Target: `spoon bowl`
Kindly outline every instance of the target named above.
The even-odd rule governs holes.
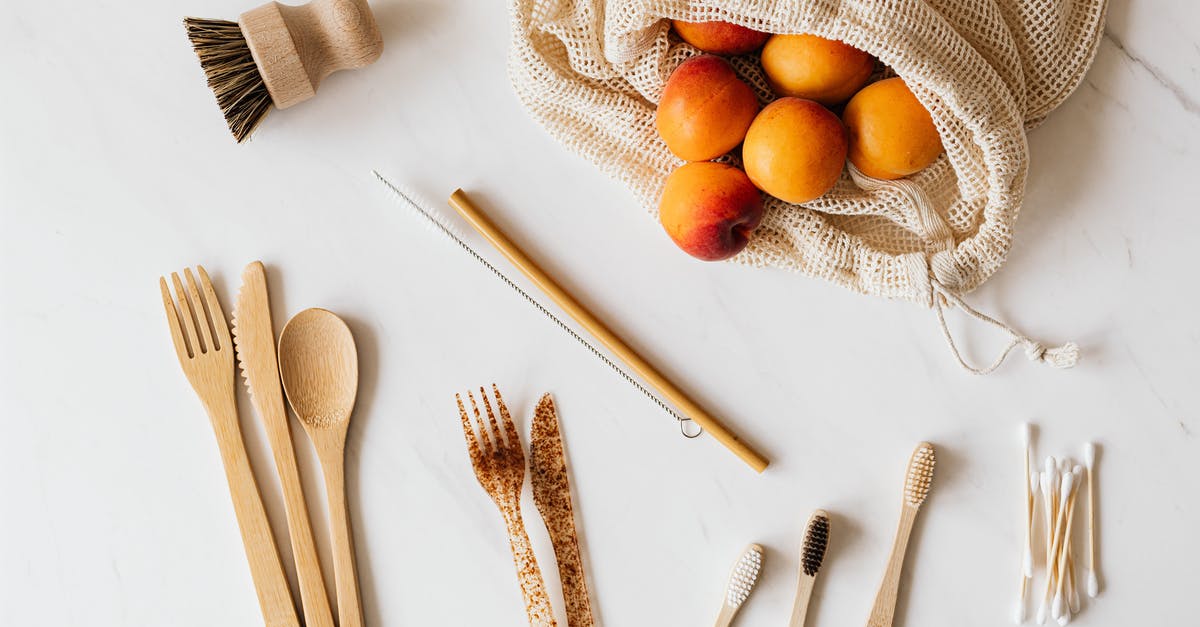
[[[298,312],[285,326],[279,339],[279,356],[281,377],[288,400],[306,429],[331,429],[348,425],[355,402],[358,384],[358,366],[356,346],[350,330],[343,320],[331,312],[317,307]]]

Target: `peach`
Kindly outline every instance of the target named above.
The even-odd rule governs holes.
[[[745,248],[753,231],[760,223],[763,213],[761,194],[742,170],[730,165],[712,162],[693,162],[679,167],[667,178],[662,194],[659,208],[660,220],[667,233],[679,248],[700,260],[715,261],[732,257]]]
[[[754,120],[746,136],[742,151],[746,173],[758,188],[782,200],[793,203],[803,203],[819,197],[832,188],[841,175],[847,152],[847,140],[841,121],[830,111],[814,101],[785,96],[769,104]]]
[[[707,53],[723,55],[737,55],[750,53],[760,48],[770,35],[728,22],[720,21],[702,22],[698,23],[673,20],[672,25],[674,29],[684,41]]]
[[[867,53],[841,42],[807,34],[794,35],[774,35],[766,43],[761,54],[761,63],[770,84],[778,95],[810,99],[827,106],[833,106],[845,102],[868,81],[874,69],[874,59]]]
[[[657,130],[673,154],[691,162],[709,160],[723,155],[741,143],[758,110],[757,97],[750,86],[738,78],[732,67],[721,57],[703,55],[689,59],[678,66],[667,81],[656,114]]]
[[[902,79],[896,77],[879,81],[863,89],[850,100],[842,115],[849,133],[849,159],[863,174],[880,179],[896,179],[916,173],[934,162],[944,150],[941,140],[930,114],[912,93]]]

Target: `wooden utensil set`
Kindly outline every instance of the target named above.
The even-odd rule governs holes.
[[[516,570],[530,625],[542,627],[556,625],[551,602],[521,515],[520,502],[525,473],[525,457],[518,430],[497,387],[492,385],[496,407],[495,411],[485,389],[479,388],[480,400],[476,401],[473,393],[467,393],[471,414],[466,411],[461,395],[455,395],[462,427],[474,472],[480,484],[498,507],[504,520]],[[538,403],[532,427],[530,466],[535,504],[549,532],[559,570],[569,627],[592,627],[593,620],[583,564],[579,549],[568,477],[556,410],[550,395],[546,393]],[[486,423],[480,411],[481,402],[487,417]]]
[[[357,390],[357,359],[353,339],[344,323],[328,311],[312,309],[299,313],[285,327],[280,339],[278,360],[264,269],[259,261],[246,266],[235,309],[232,334],[207,272],[197,265],[198,284],[191,270],[171,274],[172,294],[166,279],[160,277],[160,289],[174,347],[183,371],[210,416],[224,464],[236,515],[265,622],[269,627],[301,625],[243,441],[235,392],[235,350],[256,413],[264,424],[281,484],[291,544],[298,576],[304,625],[333,627],[334,623],[311,528],[283,401],[283,390],[314,445],[323,468],[331,521],[339,626],[361,627],[362,616],[354,562],[352,535],[344,494],[343,461],[345,437]]]

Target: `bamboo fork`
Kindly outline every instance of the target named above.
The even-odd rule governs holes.
[[[520,508],[520,498],[525,476],[525,457],[517,430],[497,387],[493,384],[492,388],[503,424],[503,430],[499,424],[484,388],[479,389],[488,420],[485,425],[473,394],[468,394],[478,432],[477,437],[460,395],[455,394],[464,434],[477,479],[498,507],[505,522],[530,625],[540,627],[551,627],[556,625],[545,584],[522,519]]]
[[[177,272],[171,274],[176,296],[173,300],[165,278],[160,277],[159,284],[173,342],[181,367],[209,415],[221,454],[238,524],[264,619],[267,627],[299,627],[299,622],[279,555],[245,448],[240,429],[234,382],[234,352],[226,319],[207,273],[197,265],[203,297],[190,270],[185,268],[186,292]]]
[[[549,276],[478,209],[461,189],[455,191],[449,199],[449,204],[543,292],[602,344],[669,401],[757,472],[763,472],[769,463],[767,459],[744,442],[717,419],[709,414],[644,359]]]

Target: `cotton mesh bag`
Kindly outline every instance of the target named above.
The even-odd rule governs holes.
[[[669,19],[697,22],[720,20],[771,33],[808,33],[844,42],[876,56],[886,71],[900,76],[931,114],[946,151],[933,165],[906,179],[887,181],[868,178],[850,166],[832,190],[814,201],[796,205],[764,195],[764,219],[747,246],[733,261],[753,266],[781,268],[828,280],[861,293],[911,301],[933,310],[956,360],[968,371],[982,375],[995,369],[1014,348],[1023,348],[1030,359],[1061,369],[1075,364],[1079,349],[1072,343],[1049,348],[967,305],[961,297],[980,285],[1004,263],[1024,193],[1029,157],[1026,132],[1037,125],[1078,86],[1097,49],[1107,0],[712,0],[510,0],[513,34],[509,57],[509,74],[522,105],[557,139],[627,186],[653,215],[666,177],[681,164],[655,131],[655,109],[667,79],[678,64],[700,52],[670,33]],[[962,357],[946,324],[944,310],[950,306],[1003,331],[1011,341],[990,365],[971,365]],[[733,57],[730,63],[765,103],[774,98],[755,57]]]

